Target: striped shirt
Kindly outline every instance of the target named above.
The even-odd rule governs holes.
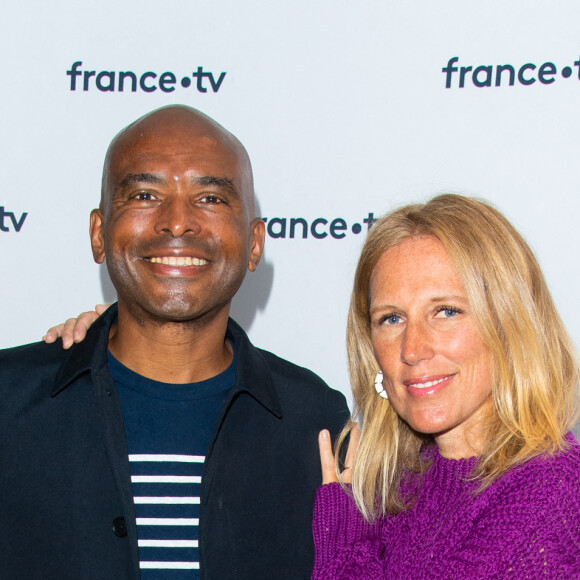
[[[219,412],[229,389],[234,385],[235,361],[226,371],[209,380],[191,384],[167,384],[144,378],[125,367],[109,353],[109,367],[120,397],[128,445],[132,484],[137,523],[141,576],[142,580],[182,580],[199,578],[198,533],[201,483],[205,456]]]

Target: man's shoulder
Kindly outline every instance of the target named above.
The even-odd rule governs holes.
[[[274,374],[281,378],[312,386],[316,388],[329,388],[325,381],[319,376],[308,368],[301,366],[279,356],[267,350],[255,347],[260,354],[270,370]]]
[[[0,421],[3,429],[9,425],[14,417],[40,404],[44,404],[49,401],[68,351],[64,350],[59,342],[51,344],[36,343],[0,350],[0,397],[2,404],[0,411]]]
[[[315,406],[321,404],[329,410],[347,410],[346,399],[341,392],[328,386],[324,380],[311,370],[291,362],[267,350],[257,349],[268,367],[277,392],[282,399],[289,398],[294,401],[300,400],[303,405],[310,403]]]
[[[327,389],[329,388],[323,380],[313,372],[306,368],[293,363],[267,350],[257,347],[252,343],[244,330],[235,321],[230,318],[228,325],[228,333],[235,343],[238,357],[243,359],[243,363],[248,361],[253,364],[261,365],[263,363],[266,365],[270,373],[280,379],[301,383],[320,389]]]
[[[36,372],[52,372],[56,373],[67,355],[67,351],[63,349],[60,339],[54,343],[48,344],[41,342],[37,342],[4,349],[0,349],[0,377],[5,378],[10,375],[23,378],[30,377],[30,374]]]
[[[238,360],[237,364],[242,366],[245,370],[241,373],[249,384],[259,381],[271,385],[276,392],[284,409],[299,409],[303,412],[308,412],[308,408],[314,412],[324,408],[327,413],[338,413],[346,419],[348,415],[348,409],[344,395],[339,391],[329,387],[324,380],[312,371],[289,361],[267,350],[254,346],[249,340],[245,332],[231,319],[227,329],[236,344]]]

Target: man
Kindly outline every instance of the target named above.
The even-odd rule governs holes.
[[[316,440],[319,430],[328,426],[334,435],[349,416],[344,399],[310,372],[252,346],[244,332],[228,317],[231,300],[247,272],[257,269],[264,242],[264,223],[255,217],[251,164],[244,148],[234,136],[199,112],[185,106],[169,106],[142,117],[115,137],[105,157],[100,208],[91,212],[91,243],[95,261],[106,263],[118,296],[118,306],[111,307],[91,328],[85,340],[66,351],[58,344],[33,344],[0,352],[0,386],[3,403],[0,413],[0,579],[51,579],[200,578],[294,579],[309,578],[313,560],[311,521],[313,494],[321,479]]]

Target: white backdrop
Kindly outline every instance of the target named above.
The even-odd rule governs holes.
[[[281,2],[176,0],[166,4],[143,0],[84,2],[27,0],[3,12],[0,39],[2,114],[0,120],[2,185],[0,201],[0,348],[37,340],[49,326],[114,296],[104,270],[92,262],[87,231],[89,211],[98,204],[102,159],[110,139],[120,129],[145,112],[173,102],[197,106],[236,134],[245,144],[253,161],[260,216],[287,220],[286,237],[268,237],[265,258],[256,274],[250,275],[234,305],[234,314],[257,344],[318,372],[330,385],[349,393],[344,344],[345,319],[353,269],[367,227],[363,220],[409,201],[423,201],[439,192],[449,191],[484,197],[498,206],[529,240],[539,258],[559,308],[577,344],[580,338],[579,272],[576,252],[580,244],[578,178],[580,118],[580,4],[574,0],[545,2],[526,0],[471,2],[456,0],[400,2],[392,0],[330,0]],[[289,218],[303,218],[310,225],[320,217],[316,231],[327,237],[289,237]],[[460,89],[460,70],[451,72],[449,89],[443,69],[454,56],[456,68],[471,66]],[[129,77],[119,91],[119,72],[133,72],[138,83],[133,93]],[[513,86],[506,70],[496,86],[497,64],[514,67]],[[80,61],[73,91],[70,70]],[[280,234],[281,223],[274,221],[269,231]],[[360,224],[362,232],[353,234],[353,224]]]

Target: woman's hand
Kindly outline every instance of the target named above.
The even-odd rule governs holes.
[[[62,344],[63,348],[68,349],[74,343],[80,342],[84,339],[89,328],[92,324],[111,304],[97,304],[94,311],[89,311],[81,314],[76,318],[69,318],[66,322],[53,327],[49,329],[43,339],[47,343],[55,342],[57,338],[62,337]]]
[[[322,485],[340,481],[335,470],[335,459],[332,450],[332,444],[329,431],[325,429],[319,433],[319,446],[322,474]],[[340,476],[340,480],[345,483],[352,483],[352,468],[361,433],[358,422],[353,422],[350,434],[350,438],[345,461],[345,467]]]

